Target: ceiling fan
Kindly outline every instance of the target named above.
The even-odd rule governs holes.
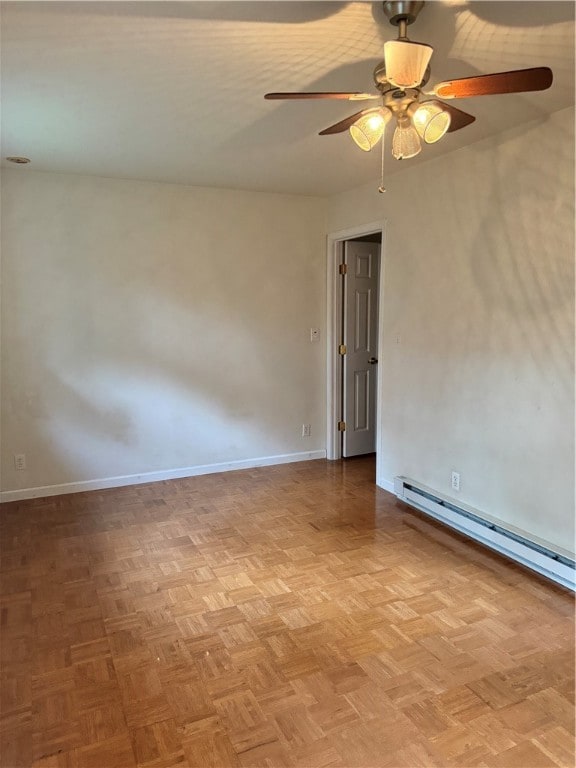
[[[437,142],[448,132],[454,132],[474,122],[475,117],[441,100],[464,98],[476,96],[546,90],[552,83],[552,71],[546,66],[463,78],[440,82],[430,90],[424,90],[430,76],[430,61],[433,51],[431,45],[410,41],[407,36],[407,27],[414,22],[425,4],[421,1],[393,0],[383,2],[384,12],[392,25],[398,27],[398,39],[384,43],[384,60],[374,69],[374,81],[378,94],[346,92],[267,93],[264,98],[275,100],[310,99],[340,99],[353,101],[378,100],[382,103],[377,107],[362,110],[321,131],[319,135],[337,134],[348,130],[356,144],[364,151],[369,151],[382,139],[387,124],[394,119],[396,124],[392,144],[392,154],[397,160],[415,157],[421,150],[421,140],[428,145]]]

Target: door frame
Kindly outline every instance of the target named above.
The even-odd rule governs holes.
[[[326,382],[327,386],[326,453],[328,460],[337,460],[342,458],[341,441],[337,423],[339,419],[342,394],[341,375],[341,358],[338,352],[342,312],[341,277],[339,273],[339,265],[342,261],[345,241],[377,233],[381,234],[380,268],[378,294],[379,314],[378,359],[382,360],[381,308],[384,291],[384,261],[386,220],[381,220],[363,225],[330,233],[327,237],[327,332],[326,336],[327,346]],[[380,475],[380,461],[381,457],[380,444],[380,419],[376,421],[376,482]],[[376,414],[381,412],[381,366],[378,366],[377,383]]]

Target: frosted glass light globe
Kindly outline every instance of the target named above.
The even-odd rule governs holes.
[[[370,151],[378,142],[382,138],[387,123],[391,117],[391,112],[387,109],[373,110],[359,118],[349,129],[350,134],[357,145],[364,151]]]
[[[399,121],[393,136],[392,151],[393,156],[397,159],[407,159],[415,156],[421,152],[421,145],[418,133],[412,124],[407,119],[404,123]]]
[[[441,139],[449,129],[451,121],[451,116],[449,112],[433,101],[429,101],[421,104],[412,104],[408,110],[415,128],[421,138],[428,144],[434,143]]]

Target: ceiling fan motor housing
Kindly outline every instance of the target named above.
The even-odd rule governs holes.
[[[381,61],[375,68],[373,74],[375,84],[382,94],[383,93],[395,87],[388,82],[386,75],[385,61]],[[428,82],[431,72],[430,66],[428,66],[425,72],[422,80],[418,87],[422,88]]]
[[[383,3],[384,12],[393,26],[399,26],[403,21],[407,25],[413,24],[425,4],[423,0],[388,0]]]

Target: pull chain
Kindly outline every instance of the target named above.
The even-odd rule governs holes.
[[[381,145],[381,176],[380,185],[378,189],[379,193],[384,193],[386,190],[384,186],[384,165],[385,145],[385,141],[386,133],[382,136]]]

